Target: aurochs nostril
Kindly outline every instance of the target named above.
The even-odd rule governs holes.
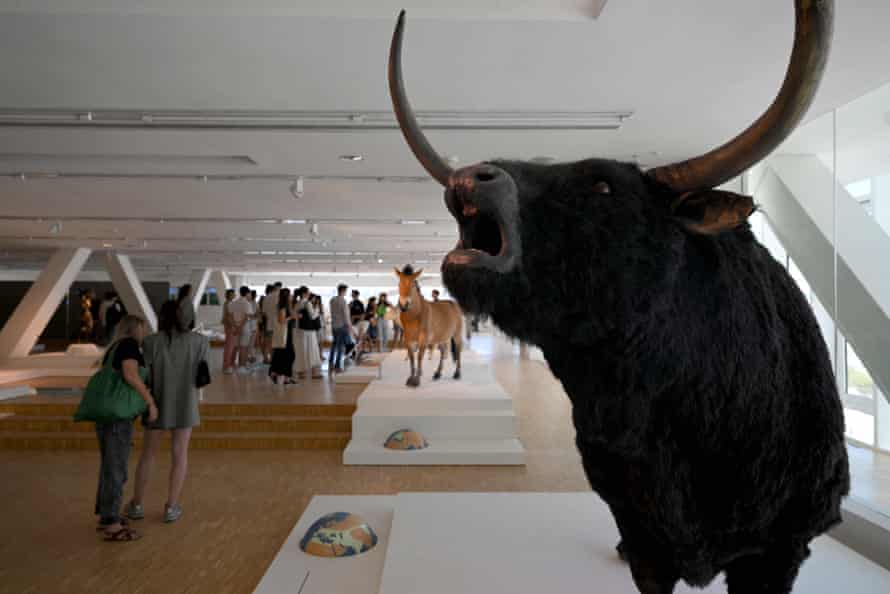
[[[480,182],[488,182],[494,180],[496,176],[494,173],[488,172],[479,172],[475,174],[475,179]]]

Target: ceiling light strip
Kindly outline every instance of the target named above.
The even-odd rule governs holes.
[[[13,126],[137,127],[142,128],[261,129],[310,129],[398,129],[398,124],[392,110],[354,111],[161,111],[2,109],[0,113],[0,125]],[[530,129],[553,130],[566,129],[589,130],[616,130],[634,114],[632,110],[607,111],[422,111],[415,113],[422,128],[436,130],[526,130]]]

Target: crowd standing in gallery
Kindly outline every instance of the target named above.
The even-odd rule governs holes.
[[[180,499],[188,468],[188,452],[192,429],[200,423],[199,404],[201,388],[210,382],[208,338],[199,332],[192,285],[186,284],[160,308],[157,333],[149,334],[145,320],[127,313],[117,294],[108,291],[98,303],[92,289],[82,292],[80,339],[108,345],[99,370],[90,381],[79,409],[80,420],[95,420],[100,456],[100,470],[94,511],[98,518],[97,532],[111,542],[127,542],[141,538],[130,522],[146,519],[146,493],[164,433],[169,431],[172,447],[167,499],[163,504],[163,522],[174,523],[184,514]],[[327,359],[331,374],[341,373],[364,352],[388,350],[392,341],[398,337],[398,308],[393,307],[385,292],[362,301],[360,291],[353,290],[347,302],[348,285],[340,284],[328,307],[332,343],[326,359],[322,347],[326,333],[326,315],[321,297],[305,286],[291,290],[279,283],[267,285],[261,298],[247,286],[226,290],[221,319],[224,334],[223,373],[247,375],[266,365],[272,382],[281,385],[297,385],[302,380],[322,380],[322,364]],[[124,489],[128,476],[128,462],[136,419],[140,419],[145,433],[130,501],[124,506]],[[124,409],[108,409],[110,396],[128,404]]]

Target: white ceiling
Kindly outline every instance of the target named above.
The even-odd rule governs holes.
[[[576,0],[443,2],[282,1],[239,2],[70,0],[65,2],[3,2],[0,11],[0,109],[135,110],[340,110],[354,112],[391,109],[385,81],[386,56],[398,7],[408,7],[404,74],[411,99],[418,110],[634,111],[621,130],[432,131],[429,136],[437,148],[463,165],[494,157],[578,159],[595,155],[657,164],[698,154],[734,135],[762,111],[776,93],[787,62],[793,31],[792,1],[610,0],[598,19],[592,18],[601,3]],[[32,267],[54,246],[76,244],[127,250],[145,275],[178,273],[206,265],[237,270],[388,270],[409,260],[437,259],[454,244],[456,230],[442,203],[440,190],[416,163],[397,131],[205,130],[0,127],[0,174],[32,173],[152,176],[162,174],[192,177],[175,179],[95,177],[0,178],[0,265]],[[888,80],[890,4],[882,0],[837,3],[836,37],[828,72],[810,118],[854,99]],[[309,226],[259,223],[262,218],[320,220],[318,235],[309,234]],[[302,200],[289,194],[290,177],[307,176]],[[203,175],[275,176],[279,179],[198,180]],[[401,219],[427,219],[428,225],[399,225]],[[342,162],[343,154],[362,154],[362,162]],[[416,181],[376,181],[396,176]],[[63,229],[49,232],[59,218]]]

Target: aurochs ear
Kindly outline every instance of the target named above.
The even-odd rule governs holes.
[[[756,210],[752,197],[725,191],[715,190],[706,190],[684,194],[676,199],[672,205],[671,209],[673,216],[689,230],[696,233],[713,235],[732,230],[745,223],[749,216]]]

